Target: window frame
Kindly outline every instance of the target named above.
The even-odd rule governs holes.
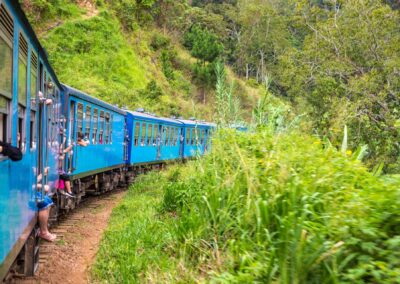
[[[90,141],[90,139],[92,131],[92,109],[91,105],[87,104],[85,106],[85,130],[84,137]],[[88,111],[89,109],[89,113]]]
[[[139,140],[141,128],[141,123],[139,121],[135,121],[134,130],[134,145],[135,147],[139,146]]]
[[[101,109],[100,108],[99,117],[99,144],[105,144],[104,142],[105,118],[105,111]]]
[[[141,124],[140,145],[142,147],[143,147],[147,144],[145,144],[146,140],[147,124],[146,122],[142,122]]]
[[[147,140],[147,146],[151,146],[152,139],[153,135],[153,125],[152,123],[148,123],[147,128],[147,137],[146,142]]]
[[[84,111],[84,104],[81,102],[77,102],[77,107],[76,122],[76,126],[77,136],[80,132],[83,136],[83,129]],[[82,110],[80,113],[80,105]]]

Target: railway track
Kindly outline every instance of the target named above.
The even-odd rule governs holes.
[[[50,230],[57,235],[56,241],[52,243],[40,240],[40,246],[39,269],[35,277],[26,277],[17,275],[13,275],[9,279],[9,283],[20,283],[24,284],[43,283],[84,283],[87,279],[86,270],[90,263],[86,260],[93,260],[96,253],[103,230],[106,228],[108,217],[111,213],[112,209],[121,199],[126,191],[123,189],[119,189],[100,196],[93,196],[89,197],[79,204],[77,208],[65,215],[61,216],[57,223],[52,226]],[[104,216],[106,220],[96,220],[96,215],[104,213],[101,211],[107,211]],[[99,226],[95,226],[97,221]],[[72,274],[67,274],[69,270]],[[85,233],[90,234],[87,237]],[[88,255],[84,254],[89,251]],[[83,259],[82,263],[78,262]],[[78,254],[82,251],[82,255]]]

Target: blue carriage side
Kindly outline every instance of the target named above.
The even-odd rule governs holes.
[[[183,124],[177,120],[159,117],[149,114],[135,111],[135,112],[127,111],[127,126],[130,139],[130,143],[128,153],[128,165],[155,164],[165,161],[179,159],[181,150],[181,137],[183,129]]]
[[[96,174],[109,171],[116,169],[123,169],[125,165],[127,156],[126,150],[125,111],[86,94],[69,86],[63,85],[64,89],[64,94],[65,110],[64,114],[67,119],[66,131],[67,139],[67,146],[74,142],[73,151],[67,155],[65,162],[65,170],[71,177],[74,180],[84,177],[91,177]],[[85,147],[78,145],[79,136],[89,145]]]
[[[33,234],[37,218],[36,200],[38,184],[43,189],[45,184],[50,185],[50,194],[53,194],[58,177],[57,171],[58,155],[58,130],[60,109],[60,94],[61,86],[48,62],[46,54],[35,35],[17,1],[5,0],[0,0],[0,141],[12,144],[22,150],[23,156],[22,161],[14,162],[0,154],[0,280],[3,278],[21,250],[27,249],[26,244],[29,236]],[[22,269],[25,274],[32,275],[35,269],[34,260],[28,264],[26,260]],[[37,257],[33,251],[32,257]],[[43,178],[38,180],[39,174]]]
[[[184,134],[183,149],[182,153],[184,158],[191,158],[197,155],[203,155],[210,150],[211,144],[211,138],[212,132],[216,126],[214,124],[192,120],[179,119],[184,125]]]

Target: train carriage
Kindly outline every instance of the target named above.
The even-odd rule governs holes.
[[[183,130],[182,123],[173,119],[159,117],[146,113],[137,111],[133,112],[128,110],[127,115],[127,125],[129,136],[131,137],[130,141],[128,165],[155,164],[168,160],[179,159],[181,150],[181,137]]]
[[[58,176],[56,167],[58,156],[58,143],[57,134],[59,122],[61,86],[48,62],[46,54],[35,35],[17,1],[5,0],[0,0],[0,141],[10,143],[20,149],[24,155],[20,162],[11,162],[7,157],[0,155],[0,280],[3,278],[21,250],[24,256],[18,267],[20,273],[33,275],[38,251],[34,229],[37,217],[36,207],[37,197],[36,192],[37,186],[47,184],[50,188],[50,194],[54,194]],[[45,167],[49,169],[47,175],[43,175]],[[37,178],[40,174],[44,177],[39,182]]]
[[[74,184],[74,191],[80,196],[84,196],[86,192],[101,192],[107,190],[111,190],[123,177],[123,173],[127,156],[127,134],[125,131],[125,111],[86,94],[69,86],[63,85],[64,92],[63,96],[64,108],[64,115],[67,119],[66,128],[67,146],[74,142],[73,152],[68,154],[65,160],[64,169],[71,177]],[[77,144],[80,134],[88,144],[85,148]]]
[[[179,119],[178,121],[182,122],[184,125],[184,137],[182,154],[183,158],[191,158],[197,155],[202,155],[209,150],[210,146],[210,140],[212,132],[216,125],[200,121]]]

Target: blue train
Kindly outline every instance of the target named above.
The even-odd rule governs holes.
[[[186,159],[206,153],[211,145],[211,136],[215,126],[210,123],[172,118],[163,118],[140,110],[132,111],[116,107],[66,85],[60,83],[48,60],[46,53],[36,36],[18,2],[14,0],[0,0],[0,142],[5,142],[19,148],[23,155],[20,161],[14,162],[0,152],[0,280],[4,279],[10,271],[23,275],[33,275],[38,267],[39,249],[37,222],[37,203],[46,195],[52,198],[55,204],[51,209],[50,220],[57,220],[58,216],[74,208],[87,194],[99,194],[130,183],[139,174],[154,168],[161,168],[165,162],[181,159]],[[74,199],[60,192],[60,171],[67,173],[70,177],[74,194]],[[61,156],[60,150],[64,146],[71,150]],[[88,146],[80,147],[76,142],[83,139]]]

